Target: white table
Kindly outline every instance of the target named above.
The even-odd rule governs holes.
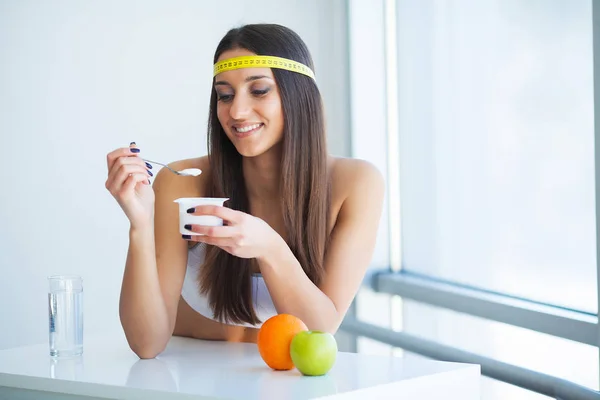
[[[446,399],[474,400],[480,398],[480,366],[396,357],[374,356],[340,352],[335,365],[327,375],[319,377],[304,377],[296,369],[289,371],[272,371],[264,364],[254,344],[204,341],[173,336],[164,352],[155,359],[141,360],[130,350],[122,333],[111,336],[94,338],[84,342],[84,356],[72,359],[53,360],[49,357],[47,344],[0,350],[0,398],[29,399],[73,399],[88,395],[93,399],[146,399],[309,399],[313,398],[344,399]]]

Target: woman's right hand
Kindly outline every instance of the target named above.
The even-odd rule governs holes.
[[[154,192],[150,184],[149,178],[152,174],[148,168],[152,168],[150,164],[146,164],[139,156],[139,150],[133,142],[128,148],[120,148],[110,152],[107,156],[108,177],[105,186],[117,201],[130,221],[132,227],[142,226],[146,226],[153,223],[154,205]]]

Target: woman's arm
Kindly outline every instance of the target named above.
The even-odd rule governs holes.
[[[260,268],[278,313],[289,313],[303,320],[309,329],[336,332],[361,284],[372,257],[381,215],[385,185],[380,173],[373,165],[356,160],[357,165],[349,171],[353,175],[345,182],[353,182],[351,190],[342,205],[332,232],[325,260],[325,273],[323,281],[318,287],[312,283],[281,236],[273,248],[258,260]]]
[[[124,273],[119,307],[120,319],[130,347],[141,358],[153,358],[163,351],[174,330],[178,303],[187,261],[187,244],[181,238],[178,227],[178,206],[173,201],[178,193],[182,193],[182,179],[163,169],[157,174],[153,187],[156,199],[154,217],[148,225],[131,227],[129,235],[130,239],[129,249]]]

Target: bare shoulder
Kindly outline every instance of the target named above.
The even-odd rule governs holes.
[[[351,196],[360,196],[367,195],[382,198],[385,190],[385,182],[382,174],[375,165],[365,160],[339,157],[330,157],[330,176],[332,188],[332,201],[340,205]]]
[[[156,196],[166,200],[172,200],[182,197],[201,197],[205,195],[207,179],[210,175],[208,156],[194,158],[175,161],[167,165],[176,170],[181,170],[191,168],[196,168],[202,171],[201,175],[194,177],[183,177],[172,173],[166,168],[162,168],[156,176],[153,186]]]

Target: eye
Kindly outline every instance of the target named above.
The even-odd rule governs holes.
[[[266,95],[271,89],[270,88],[267,88],[263,89],[256,89],[252,90],[252,94],[258,97]]]
[[[233,99],[233,95],[225,94],[217,94],[217,100],[225,103],[229,102]]]

